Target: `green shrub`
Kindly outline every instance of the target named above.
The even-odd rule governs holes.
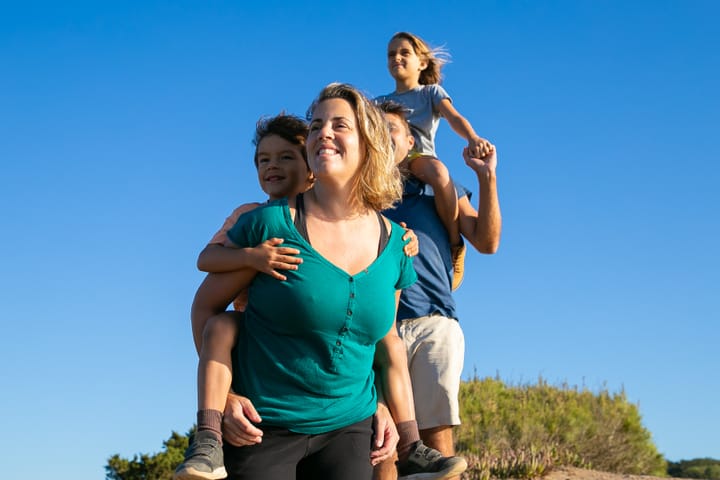
[[[605,390],[596,393],[564,385],[557,387],[548,385],[541,377],[536,385],[508,386],[498,379],[486,378],[481,380],[476,378],[462,383],[460,395],[462,424],[456,431],[457,449],[470,457],[470,468],[465,478],[532,478],[542,475],[554,466],[564,465],[593,468],[605,471],[632,474],[665,475],[666,463],[652,442],[650,434],[642,425],[637,406],[629,403],[624,392],[612,394]]]
[[[700,458],[691,460],[682,460],[678,462],[668,462],[668,466],[667,470],[668,474],[674,477],[689,478],[694,478],[710,480],[720,480],[720,460],[708,458]]]

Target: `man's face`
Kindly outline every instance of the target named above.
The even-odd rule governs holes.
[[[406,122],[398,114],[386,113],[385,118],[387,122],[394,145],[394,149],[395,163],[398,164],[405,160],[408,154],[414,145],[414,138],[410,133]]]

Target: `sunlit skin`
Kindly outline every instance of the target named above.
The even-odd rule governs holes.
[[[405,121],[397,115],[392,113],[385,113],[385,118],[387,122],[391,137],[394,145],[394,151],[395,163],[399,165],[407,159],[407,155],[414,145],[414,139],[409,130]]]
[[[287,197],[303,190],[309,176],[309,171],[304,159],[298,147],[278,135],[271,134],[266,136],[258,143],[256,156],[258,180],[263,191],[273,200]]]
[[[392,39],[388,46],[388,68],[390,75],[397,81],[397,91],[401,93],[416,87],[419,85],[419,76],[421,71],[427,68],[427,63],[421,59],[416,53],[410,41],[405,38],[399,37]]]
[[[337,184],[348,185],[358,171],[363,154],[360,144],[356,123],[355,114],[350,104],[345,100],[336,98],[323,101],[315,108],[309,129],[307,144],[308,162],[312,171],[316,178],[330,178]]]

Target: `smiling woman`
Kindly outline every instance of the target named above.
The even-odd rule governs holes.
[[[381,113],[361,94],[350,85],[334,84],[327,86],[312,105],[306,157],[315,179],[313,188],[289,198],[269,202],[241,216],[227,234],[227,245],[245,250],[281,238],[284,247],[296,250],[303,263],[298,269],[287,269],[285,281],[248,270],[208,277],[201,288],[234,294],[250,286],[248,303],[234,355],[232,389],[237,395],[229,397],[224,421],[225,465],[230,479],[286,479],[295,478],[366,479],[371,477],[372,465],[389,457],[398,439],[385,407],[380,407],[374,385],[374,365],[383,379],[389,368],[387,344],[400,342],[393,327],[399,291],[417,279],[410,259],[404,253],[403,229],[378,213],[401,198],[401,177],[394,163],[388,128]],[[281,140],[267,137],[259,143],[256,157],[259,179],[264,187],[279,187],[293,177],[305,179],[301,172],[283,167],[298,162],[292,149],[288,151]],[[373,427],[376,431],[376,441],[372,443]]]

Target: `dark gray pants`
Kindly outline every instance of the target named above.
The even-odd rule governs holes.
[[[372,416],[355,424],[323,434],[311,435],[295,433],[285,429],[260,427],[264,433],[262,443],[250,446],[237,447],[224,443],[225,464],[229,480],[370,480],[372,476],[372,467],[370,463],[370,455],[372,436]]]

